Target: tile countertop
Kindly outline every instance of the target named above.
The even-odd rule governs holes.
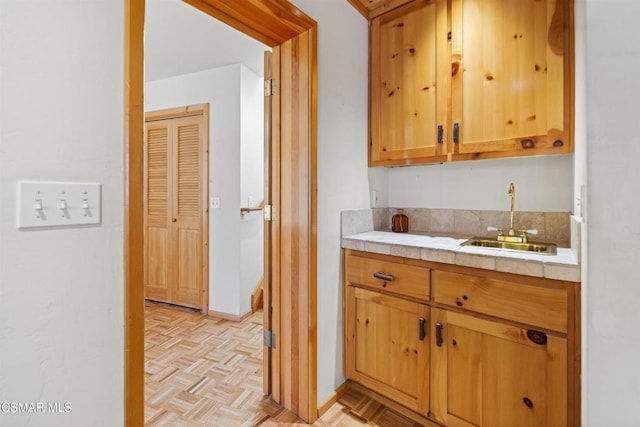
[[[342,237],[342,248],[430,261],[498,271],[565,281],[580,282],[580,266],[575,252],[568,248],[558,248],[557,255],[546,255],[542,254],[508,251],[460,245],[467,239],[447,237],[436,237],[424,235],[397,233],[382,231],[369,231]]]

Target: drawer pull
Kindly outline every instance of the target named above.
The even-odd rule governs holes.
[[[426,321],[425,318],[419,318],[419,340],[423,342],[426,336],[425,325]]]
[[[540,345],[546,345],[547,343],[547,337],[546,333],[540,331],[534,330],[527,330],[527,337],[534,343]]]
[[[443,343],[443,339],[442,332],[443,327],[442,323],[436,323],[435,332],[436,330],[436,345],[439,347],[441,347]]]
[[[392,282],[394,279],[395,278],[391,275],[386,274],[378,272],[374,272],[376,273],[373,273],[373,277],[379,279],[389,282]]]

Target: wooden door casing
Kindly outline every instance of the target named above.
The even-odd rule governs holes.
[[[208,104],[198,105],[148,113],[145,137],[145,225],[144,247],[146,298],[175,304],[207,311],[208,303],[208,289],[204,289],[208,281],[208,211],[207,207],[208,187]]]
[[[294,179],[302,186],[309,189],[309,211],[297,213],[296,228],[287,232],[296,233],[300,228],[310,236],[308,263],[301,263],[298,269],[292,273],[304,278],[297,284],[308,303],[296,306],[297,328],[306,330],[306,343],[296,338],[297,345],[304,345],[308,350],[289,361],[294,363],[296,371],[304,373],[307,382],[286,390],[298,403],[298,415],[311,423],[317,418],[316,325],[316,209],[317,198],[316,165],[317,112],[317,22],[286,0],[250,0],[243,2],[232,0],[184,0],[188,3],[211,16],[274,48],[305,32],[309,32],[308,47],[305,54],[299,55],[300,45],[293,45],[293,55],[287,60],[308,67],[308,73],[299,76],[307,93],[300,93],[298,81],[285,79],[278,81],[278,91],[282,94],[293,92],[302,97],[297,117],[305,118],[307,134],[297,133],[297,143],[309,150],[307,168],[295,169],[298,174]],[[124,252],[125,278],[125,425],[132,427],[140,425],[144,422],[143,404],[144,392],[144,327],[143,306],[144,295],[143,192],[144,124],[143,99],[144,77],[144,30],[145,0],[125,0],[125,59],[124,63],[125,111],[125,248]],[[291,119],[282,129],[283,133],[291,132],[298,124]],[[280,120],[273,118],[273,134],[280,131]],[[278,342],[294,339],[283,334],[278,337]],[[283,311],[290,312],[292,307],[282,307]],[[279,184],[275,181],[271,184],[275,187]],[[292,169],[292,164],[283,167]],[[274,250],[279,256],[279,247]],[[274,291],[274,298],[280,298]]]
[[[279,102],[272,101],[278,97],[274,92],[273,96],[264,96],[264,173],[265,177],[264,192],[264,205],[273,205],[273,200],[277,200],[279,192],[279,185],[273,185],[279,174],[279,157],[272,154],[279,152],[279,139],[272,134],[277,133],[278,129],[272,126],[273,117],[278,111]],[[263,276],[263,328],[267,331],[273,331],[275,323],[272,319],[280,313],[274,313],[272,309],[274,302],[274,289],[279,283],[279,265],[277,261],[279,254],[279,244],[275,240],[279,234],[276,228],[278,224],[269,225],[265,222],[263,243],[264,247]],[[276,369],[274,361],[279,360],[278,353],[279,347],[272,347],[263,346],[263,370],[264,374],[263,391],[265,395],[279,396],[279,373]],[[271,81],[274,76],[273,72],[274,64],[278,64],[277,52],[265,51],[264,56],[264,81]]]
[[[272,327],[277,339],[272,366],[273,399],[310,423],[317,418],[317,346],[316,327],[317,240],[316,231],[317,200],[316,135],[316,84],[317,32],[315,27],[273,48],[272,71],[276,84],[276,92],[272,99],[272,137],[271,164],[272,204],[275,209],[275,219],[266,223],[271,230],[272,247]],[[290,90],[280,90],[284,86]]]

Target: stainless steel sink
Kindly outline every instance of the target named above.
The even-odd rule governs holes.
[[[547,254],[557,254],[557,245],[552,243],[536,242],[524,242],[526,243],[499,241],[494,239],[479,237],[474,237],[462,243],[462,246],[471,246],[496,249],[505,250],[524,252],[529,252]]]

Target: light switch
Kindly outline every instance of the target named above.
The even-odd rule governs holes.
[[[51,182],[19,181],[17,190],[18,194],[18,229],[58,227],[68,227],[101,224],[101,185],[97,183]]]

